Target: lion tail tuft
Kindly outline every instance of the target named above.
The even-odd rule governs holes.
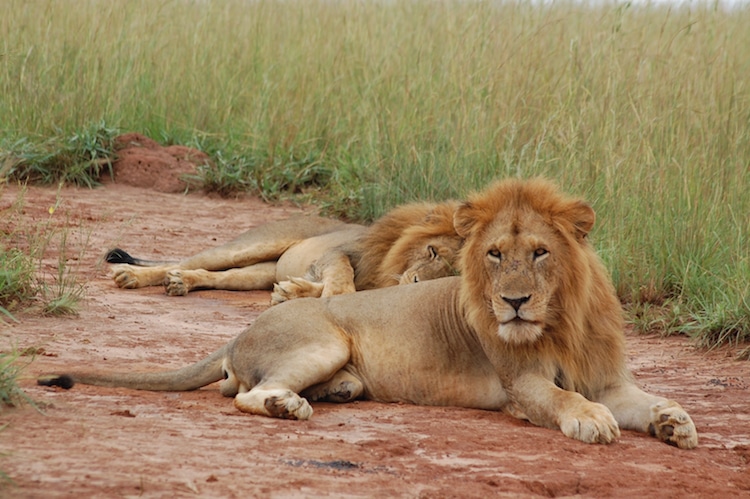
[[[55,386],[60,387],[67,390],[72,388],[75,383],[74,379],[69,375],[62,374],[64,375],[59,375],[45,376],[37,379],[37,384],[43,386]]]
[[[127,264],[136,265],[136,260],[132,256],[123,250],[119,248],[114,248],[107,253],[105,258],[106,262],[114,264]]]

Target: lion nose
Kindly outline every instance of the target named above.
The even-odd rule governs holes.
[[[503,297],[503,300],[512,306],[517,313],[522,305],[530,300],[530,296],[524,296],[526,297],[514,298]]]

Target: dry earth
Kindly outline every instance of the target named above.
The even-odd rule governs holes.
[[[698,449],[680,450],[628,430],[612,445],[588,445],[565,438],[560,432],[539,428],[501,414],[486,411],[359,402],[346,405],[316,404],[314,417],[302,423],[240,414],[215,386],[188,393],[154,393],[80,386],[69,391],[35,386],[35,375],[86,364],[119,370],[149,370],[178,367],[200,359],[240,332],[268,306],[268,292],[199,291],[184,297],[167,297],[161,288],[117,290],[101,257],[107,248],[118,246],[145,258],[182,257],[230,239],[246,228],[299,211],[293,207],[270,206],[251,198],[228,200],[197,194],[164,193],[117,183],[96,190],[28,188],[24,220],[30,224],[50,219],[57,225],[69,224],[70,263],[86,284],[87,298],[75,318],[20,316],[21,323],[0,325],[0,349],[38,347],[41,352],[26,369],[22,387],[39,404],[41,412],[29,406],[1,411],[0,468],[14,480],[0,488],[1,497],[528,497],[750,497],[750,363],[734,360],[730,351],[700,352],[685,338],[628,337],[628,361],[640,384],[649,391],[678,399],[693,415],[701,438]],[[0,208],[8,207],[17,197],[18,187],[0,187]],[[44,264],[53,275],[57,256],[50,254]]]

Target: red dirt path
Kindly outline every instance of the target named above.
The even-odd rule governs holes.
[[[50,218],[57,224],[70,223],[69,254],[81,258],[70,261],[86,284],[87,298],[76,318],[20,316],[21,324],[0,324],[0,349],[38,347],[44,350],[25,371],[22,388],[43,407],[44,414],[28,406],[0,412],[0,467],[15,483],[0,486],[1,497],[473,497],[750,497],[750,362],[733,360],[732,351],[697,352],[686,338],[628,337],[628,359],[639,383],[649,391],[675,398],[692,414],[701,437],[698,449],[678,450],[647,436],[628,431],[613,445],[587,445],[498,413],[456,408],[432,408],[360,402],[345,405],[315,404],[313,419],[301,423],[240,414],[215,385],[189,393],[154,393],[83,386],[67,391],[35,386],[35,375],[87,363],[113,369],[151,370],[178,367],[201,358],[237,334],[268,306],[268,292],[199,291],[184,297],[167,297],[160,287],[128,291],[116,288],[101,260],[106,249],[118,246],[146,258],[182,257],[230,239],[246,228],[299,211],[292,207],[269,206],[255,199],[226,200],[198,194],[170,194],[116,184],[93,190],[66,188],[59,192],[59,205],[53,216],[47,212],[57,199],[57,189],[28,188],[24,218],[31,224]],[[0,187],[0,209],[16,200],[17,187]],[[46,263],[53,274],[57,258],[51,254]]]

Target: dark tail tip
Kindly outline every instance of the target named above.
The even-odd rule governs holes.
[[[105,258],[106,262],[114,264],[129,264],[133,265],[136,264],[135,259],[125,251],[119,248],[114,248],[108,252]]]
[[[74,386],[74,382],[73,378],[69,375],[61,375],[57,376],[51,376],[39,378],[37,381],[37,384],[43,386],[55,386],[60,387],[64,389],[70,389]]]

